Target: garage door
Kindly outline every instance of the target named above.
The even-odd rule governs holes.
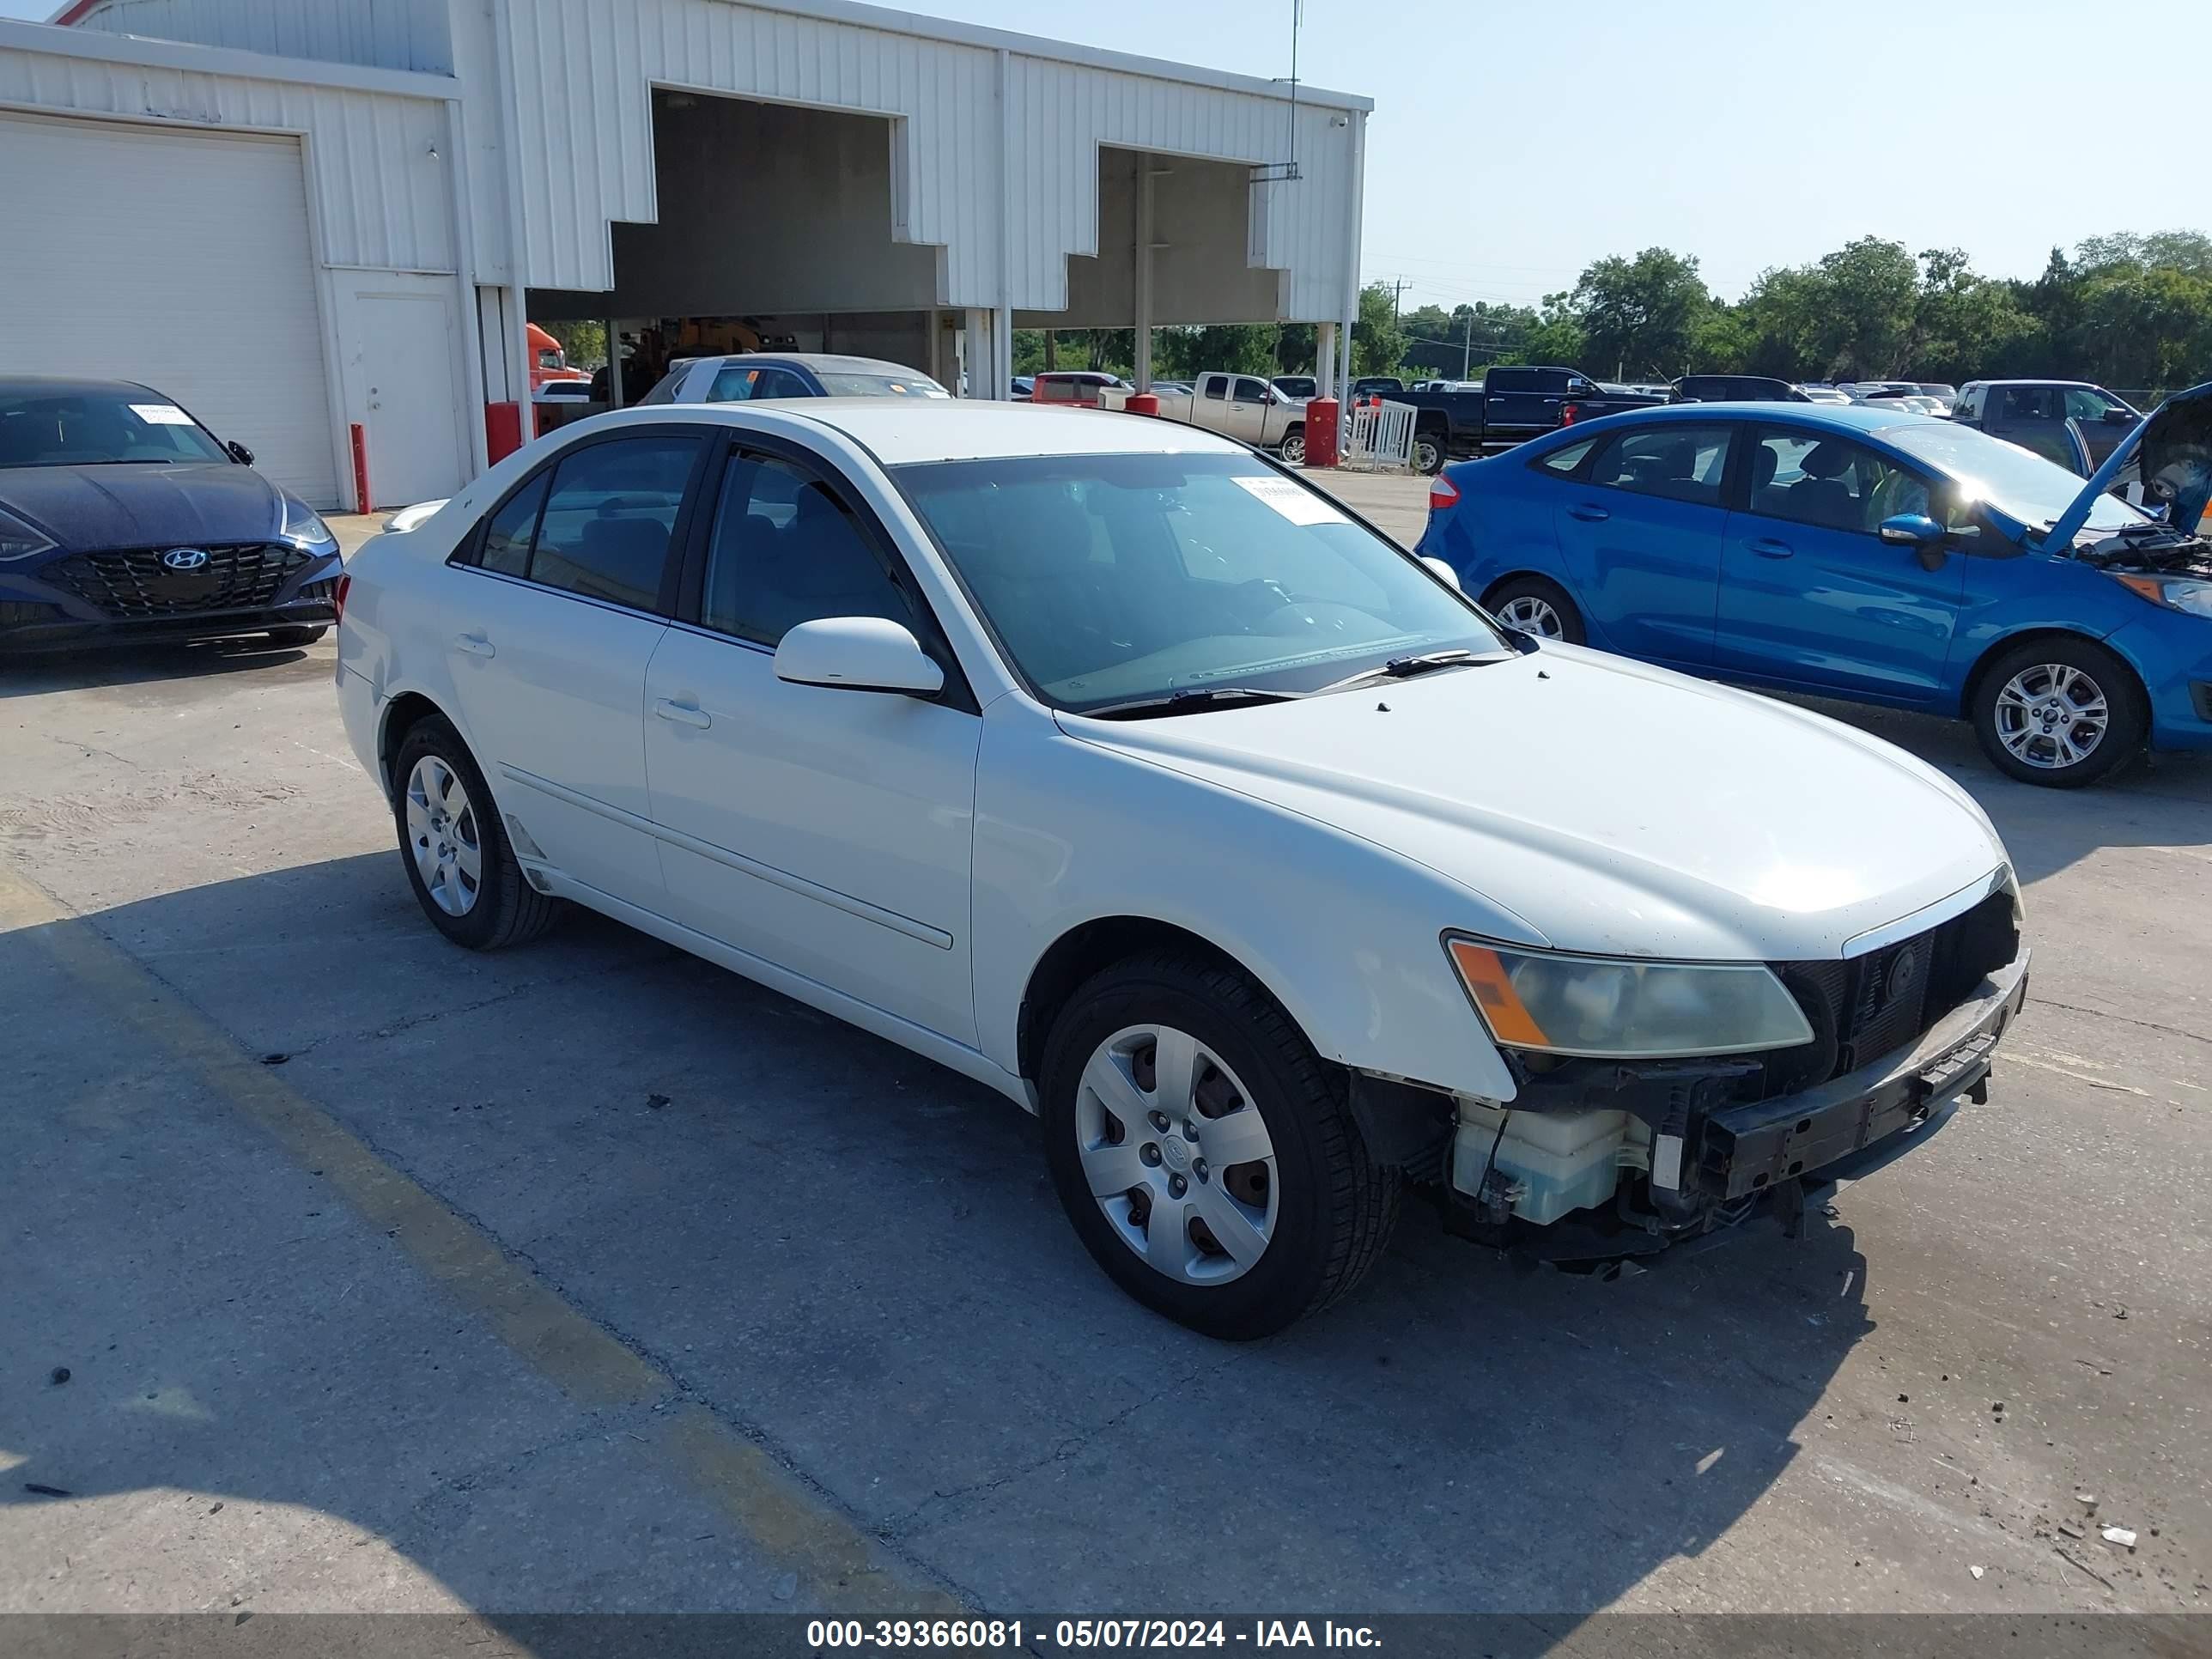
[[[338,501],[301,155],[297,140],[140,127],[96,121],[0,115],[0,372],[71,374],[140,380],[185,405],[223,439],[243,441],[266,475],[319,507]]]

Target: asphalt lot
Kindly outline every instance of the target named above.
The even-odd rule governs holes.
[[[978,1086],[616,925],[579,915],[537,946],[480,957],[447,946],[416,911],[381,805],[338,729],[329,641],[301,652],[225,645],[0,668],[0,1611],[978,1609],[997,1612],[2206,1609],[2212,1593],[2212,763],[2172,761],[2079,794],[2039,792],[1997,777],[1960,726],[1832,708],[1948,769],[1989,807],[2026,878],[2036,973],[1986,1106],[1965,1105],[1788,1243],[1770,1234],[1615,1280],[1529,1272],[1440,1235],[1417,1208],[1357,1300],[1261,1346],[1216,1346],[1141,1312],[1095,1272],[1056,1208],[1030,1121]],[[1396,531],[1419,526],[1420,480],[1347,479],[1341,488]]]

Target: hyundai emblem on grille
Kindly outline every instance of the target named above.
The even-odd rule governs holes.
[[[170,550],[162,555],[161,562],[166,568],[177,572],[186,572],[199,569],[210,562],[210,554],[204,549],[180,547]]]

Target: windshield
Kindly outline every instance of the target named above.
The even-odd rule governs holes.
[[[136,388],[0,391],[0,468],[141,463],[226,462],[230,459],[218,441],[181,409],[153,392]]]
[[[889,375],[817,370],[817,376],[828,397],[873,397],[888,396],[944,399],[950,395],[940,385],[921,374]]]
[[[1902,452],[1939,467],[1965,485],[1968,495],[1986,501],[2032,529],[2047,527],[2064,514],[2081,491],[2087,480],[2028,450],[1967,428],[1938,421],[1886,428],[1879,435]],[[2108,531],[2143,520],[2145,515],[2109,494],[2100,494],[2090,510],[2087,527]]]
[[[1288,693],[1309,692],[1407,655],[1455,648],[1494,654],[1504,643],[1475,610],[1401,550],[1355,523],[1328,497],[1246,454],[1122,454],[930,463],[896,468],[896,476],[1020,675],[1044,701],[1073,713],[1185,691],[1236,687]]]

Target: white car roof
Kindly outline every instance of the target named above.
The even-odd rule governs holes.
[[[1245,447],[1189,424],[1102,410],[975,400],[856,398],[784,400],[758,406],[833,427],[871,451],[886,466],[941,460],[1108,453],[1240,453]]]

